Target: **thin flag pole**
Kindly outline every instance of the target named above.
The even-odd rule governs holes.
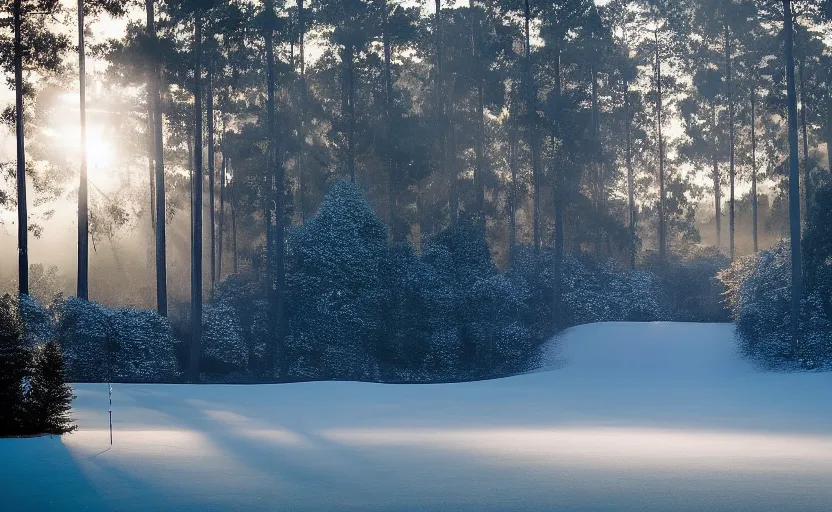
[[[113,440],[112,419],[112,387],[110,383],[108,383],[109,397],[109,407],[108,411],[109,415],[109,426],[110,442],[110,446],[114,445],[113,444]]]

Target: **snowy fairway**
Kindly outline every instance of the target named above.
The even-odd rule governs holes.
[[[63,438],[0,440],[0,511],[95,510],[154,511],[273,510],[298,511],[526,511],[817,511],[832,510],[832,373],[761,374],[735,355],[730,325],[660,324],[598,324],[571,329],[548,359],[556,370],[485,382],[443,385],[385,385],[331,382],[265,386],[114,385],[114,447],[108,450],[106,385],[77,385],[74,415],[81,429]]]

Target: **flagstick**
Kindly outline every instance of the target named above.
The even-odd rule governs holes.
[[[109,423],[110,443],[111,448],[113,444],[112,419],[112,387],[110,383],[108,383],[109,397],[109,410],[108,408],[109,416]]]

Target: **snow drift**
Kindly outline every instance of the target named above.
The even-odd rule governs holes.
[[[4,461],[0,468],[5,510],[170,510],[521,511],[532,510],[597,511],[818,511],[832,502],[832,412],[827,390],[832,389],[832,373],[763,374],[736,355],[731,325],[609,323],[572,328],[548,347],[546,370],[493,381],[436,385],[386,385],[348,382],[330,382],[253,386],[114,385],[114,446],[109,450],[106,385],[78,385],[75,412],[80,431],[64,438],[0,440]]]

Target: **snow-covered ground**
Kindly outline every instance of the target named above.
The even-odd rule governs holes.
[[[548,364],[555,370],[484,382],[442,385],[385,385],[329,382],[266,386],[114,385],[114,446],[108,450],[107,386],[76,385],[75,415],[80,431],[62,438],[0,440],[0,509],[5,511],[94,510],[154,511],[273,510],[300,511],[698,511],[824,511],[832,504],[832,373],[762,374],[736,356],[730,325],[617,323],[585,326],[568,331],[549,353]]]

